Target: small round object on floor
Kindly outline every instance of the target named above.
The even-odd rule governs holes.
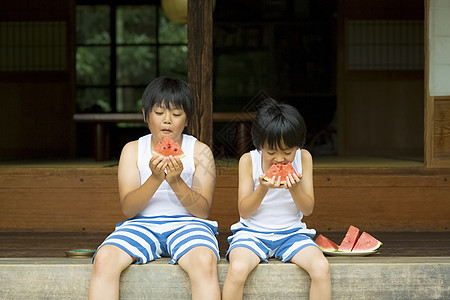
[[[65,251],[66,257],[75,258],[92,258],[96,250],[90,249],[72,249],[74,250]]]

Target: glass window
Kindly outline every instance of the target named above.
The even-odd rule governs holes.
[[[157,21],[157,10],[156,6],[117,6],[116,27],[116,38],[118,44],[132,44],[155,43],[157,42]]]
[[[117,0],[105,5],[105,0],[98,5],[77,5],[76,27],[77,37],[76,69],[77,91],[77,112],[139,112],[141,107],[141,97],[144,90],[150,81],[161,75],[176,77],[183,80],[187,80],[187,26],[172,23],[165,16],[159,5],[117,5]]]

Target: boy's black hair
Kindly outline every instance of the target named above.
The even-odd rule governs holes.
[[[162,76],[153,80],[146,88],[142,97],[142,104],[145,114],[145,121],[148,121],[148,115],[155,105],[164,107],[170,109],[168,108],[182,109],[186,114],[188,123],[190,122],[193,115],[193,103],[194,101],[193,94],[187,83],[181,80]]]
[[[257,149],[262,149],[265,145],[271,149],[280,148],[292,148],[297,147],[302,148],[305,142],[306,134],[306,126],[303,118],[296,108],[287,104],[282,104],[271,98],[267,98],[262,103],[257,112],[256,118],[253,122],[251,130],[252,142]]]

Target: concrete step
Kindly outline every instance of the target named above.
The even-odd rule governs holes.
[[[333,299],[442,299],[450,299],[450,257],[371,257],[328,257],[331,266],[332,288]],[[87,295],[92,266],[89,259],[79,258],[0,258],[0,299],[87,299]],[[120,290],[120,299],[190,299],[190,285],[188,276],[179,266],[168,265],[168,259],[162,259],[145,265],[133,265],[124,271],[121,277]],[[260,264],[250,275],[245,286],[244,299],[308,299],[309,279],[308,274],[293,264],[284,264],[272,259],[268,264]],[[222,287],[226,275],[228,264],[225,260],[221,260],[218,265],[219,282]]]

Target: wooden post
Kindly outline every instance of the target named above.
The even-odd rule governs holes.
[[[189,132],[203,142],[212,147],[212,130],[213,126],[212,115],[212,46],[213,20],[212,16],[213,10],[213,0],[206,0],[202,1],[188,1],[188,15],[187,22],[188,44],[188,82],[194,92],[195,110],[195,114],[193,120],[189,126]]]

